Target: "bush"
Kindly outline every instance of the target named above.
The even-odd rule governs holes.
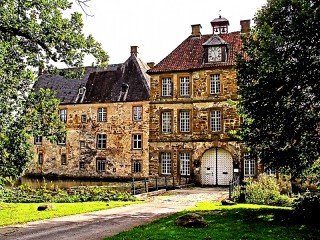
[[[253,180],[252,178],[247,179],[245,183],[246,188],[245,191],[245,199],[247,203],[257,204],[261,204],[279,206],[292,206],[292,200],[289,196],[285,195],[281,195],[281,190],[275,178],[271,176],[268,176],[264,174],[259,175],[257,180]],[[235,201],[239,201],[240,195],[240,186],[235,189],[232,196]]]
[[[0,201],[6,202],[17,203],[30,203],[53,202],[68,203],[75,202],[98,201],[107,201],[111,200],[118,201],[135,201],[136,199],[131,194],[124,192],[120,192],[108,189],[106,186],[93,186],[79,187],[67,190],[52,186],[48,189],[46,185],[41,187],[38,189],[34,189],[28,185],[20,185],[19,187],[15,187],[7,188],[0,189]]]
[[[320,195],[308,193],[294,201],[294,214],[297,218],[298,219],[305,221],[312,222],[319,222],[320,210]]]

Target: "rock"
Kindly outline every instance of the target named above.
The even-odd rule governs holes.
[[[230,200],[226,199],[225,199],[221,201],[222,205],[236,205],[236,203]]]
[[[197,214],[193,213],[189,213],[181,216],[177,218],[176,219],[175,221],[176,225],[189,228],[203,228],[207,226],[208,225],[205,220],[204,218]]]
[[[38,206],[37,210],[39,211],[50,210],[55,210],[56,208],[56,206],[52,204],[44,204],[39,206]]]

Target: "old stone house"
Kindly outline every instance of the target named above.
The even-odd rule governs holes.
[[[148,144],[149,132],[149,112],[150,78],[145,72],[150,68],[138,58],[137,47],[133,46],[131,50],[131,56],[122,64],[109,65],[108,69],[102,71],[92,67],[87,67],[86,72],[82,79],[66,79],[60,76],[42,75],[34,88],[49,88],[56,91],[57,95],[61,102],[59,111],[61,120],[65,122],[67,130],[66,138],[57,143],[50,143],[47,139],[35,135],[34,142],[35,158],[27,171],[27,175],[40,176],[81,177],[87,177],[109,179],[128,179],[134,176],[138,178],[149,176],[149,148]]]
[[[192,25],[192,33],[163,60],[147,72],[151,77],[149,145],[150,151],[150,160],[149,165],[150,175],[165,176],[169,179],[175,179],[188,178],[203,185],[228,185],[234,176],[241,174],[247,176],[252,176],[256,174],[256,163],[248,158],[243,152],[242,146],[235,141],[231,132],[240,126],[240,118],[237,114],[231,101],[238,101],[235,64],[236,52],[240,52],[241,44],[240,35],[250,29],[250,20],[240,21],[241,31],[237,32],[228,32],[229,21],[221,16],[211,22],[212,34],[201,35],[201,24]]]

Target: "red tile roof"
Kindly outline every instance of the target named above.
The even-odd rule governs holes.
[[[230,66],[235,65],[235,60],[236,58],[235,53],[240,52],[241,46],[241,40],[239,31],[226,34],[220,34],[219,36],[227,43],[228,51],[228,59],[226,62],[206,63],[204,62],[204,58],[205,54],[203,45],[213,34],[207,35],[203,35],[199,37],[190,36],[186,39],[174,50],[166,57],[153,68],[148,71],[149,74],[158,73],[170,72],[177,71],[185,71],[195,69],[207,68],[211,68],[223,66]]]

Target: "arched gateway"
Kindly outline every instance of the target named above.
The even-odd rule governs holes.
[[[206,151],[203,155],[201,161],[201,183],[204,185],[228,185],[232,179],[233,175],[233,162],[232,155],[227,151],[221,148],[213,148]]]

